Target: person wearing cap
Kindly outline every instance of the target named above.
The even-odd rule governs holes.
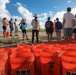
[[[66,12],[63,16],[63,25],[64,37],[65,40],[70,40],[73,34],[73,29],[75,25],[75,20],[74,16],[71,12],[71,8],[69,6],[67,9],[67,14]]]
[[[3,31],[3,35],[5,38],[5,34],[8,24],[6,21],[7,19],[5,16],[2,20],[2,25]]]
[[[39,30],[39,26],[40,28],[39,23],[39,22],[37,18],[38,18],[37,13],[36,15],[35,13],[34,18],[31,23],[32,27],[32,44],[34,41],[34,36],[36,32],[36,41],[38,44],[39,40],[38,38]]]
[[[48,42],[52,40],[53,28],[53,23],[54,22],[50,21],[50,17],[48,17],[46,22],[45,23],[45,28],[47,35]],[[49,38],[50,38],[50,39],[49,40]]]
[[[62,24],[59,20],[59,18],[56,18],[57,22],[56,21],[55,25],[56,37],[57,41],[60,41],[61,40],[61,36]]]
[[[14,29],[13,26],[13,19],[11,17],[9,23],[10,32],[10,36],[13,36],[12,33]]]

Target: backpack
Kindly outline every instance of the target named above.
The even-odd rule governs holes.
[[[22,24],[20,27],[21,31],[22,29]]]

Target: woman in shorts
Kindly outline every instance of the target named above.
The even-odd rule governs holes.
[[[27,24],[25,19],[22,19],[20,24],[21,24],[22,35],[23,37],[22,42],[25,38],[26,35],[26,40],[29,40],[27,34],[26,30]]]
[[[2,21],[2,25],[3,31],[3,37],[5,37],[5,34],[8,24],[6,21],[7,19],[5,16]]]

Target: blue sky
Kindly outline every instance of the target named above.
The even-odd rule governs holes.
[[[33,16],[36,12],[38,14],[38,18],[40,22],[40,26],[43,28],[44,28],[44,24],[47,19],[48,16],[50,16],[52,21],[53,21],[57,18],[55,17],[59,17],[60,21],[62,21],[63,14],[66,12],[66,8],[69,7],[73,8],[72,9],[72,12],[75,16],[76,12],[76,5],[75,7],[76,3],[76,0],[0,0],[0,11],[1,9],[0,14],[0,23],[3,17],[7,17],[8,20],[8,22],[11,17],[14,19],[15,18],[19,19],[18,20],[19,23],[21,19],[22,18],[26,18],[28,26],[28,28],[31,28],[31,21],[33,18]],[[3,26],[0,26],[0,30],[2,30],[1,27]]]

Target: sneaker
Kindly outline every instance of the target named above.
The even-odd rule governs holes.
[[[28,38],[25,40],[30,40]]]
[[[12,36],[14,35],[9,35]]]

